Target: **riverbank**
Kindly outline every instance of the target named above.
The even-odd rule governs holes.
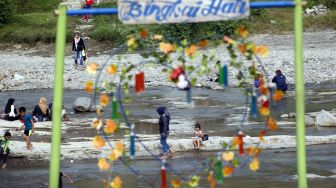
[[[6,50],[2,51],[0,55],[0,69],[2,70],[0,74],[0,91],[51,88],[53,82],[54,60],[54,56],[48,57],[40,53],[41,48],[25,49],[19,46],[18,49]],[[334,50],[336,47],[336,31],[323,31],[325,32],[304,33],[304,67],[305,83],[309,83],[318,84],[326,82],[335,82],[336,78],[336,71]],[[284,74],[287,78],[287,83],[294,83],[294,42],[293,35],[272,35],[266,34],[251,37],[252,40],[259,44],[266,44],[269,48],[269,54],[263,61],[266,70],[271,78],[274,74],[274,70],[281,69]],[[86,71],[81,71],[74,68],[70,47],[67,47],[68,56],[65,57],[64,78],[64,88],[73,89],[82,89],[85,82],[89,79],[94,79],[94,76],[89,75]],[[88,47],[90,62],[96,62],[101,65],[107,61],[109,64],[114,63],[120,66],[124,66],[130,63],[137,65],[143,60],[138,54],[127,54],[123,60],[119,60],[115,57],[111,58],[108,54],[111,52],[108,50],[92,53],[90,51],[96,51]],[[145,76],[146,86],[173,86],[175,85],[167,80],[167,74],[157,71],[165,68],[157,64],[147,64],[145,65],[140,65],[138,69],[133,72],[141,69],[145,71]],[[211,49],[206,49],[207,53],[216,53],[216,60],[220,60],[224,63],[228,62],[228,54],[222,45],[217,48]],[[217,84],[207,81],[206,76],[198,77],[198,87],[205,87],[216,88]],[[231,86],[238,85],[236,77],[237,71],[229,70],[229,81]],[[109,75],[103,74],[101,79],[107,79]],[[49,55],[54,49],[50,47]],[[131,82],[131,85],[135,84]]]

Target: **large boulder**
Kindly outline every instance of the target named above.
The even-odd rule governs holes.
[[[332,126],[336,126],[336,117],[334,116],[330,113],[324,110],[320,111],[317,115],[315,120],[315,124],[319,126],[324,126],[328,127]]]
[[[311,126],[315,125],[315,120],[311,117],[307,115],[305,115],[305,125],[307,126]]]
[[[80,97],[76,98],[76,99],[74,103],[73,109],[78,112],[85,112],[90,111],[92,103],[92,99],[88,97]]]

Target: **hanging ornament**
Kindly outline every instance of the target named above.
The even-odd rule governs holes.
[[[257,96],[254,88],[253,91],[251,102],[251,113],[253,118],[257,118]]]
[[[241,157],[244,153],[244,151],[243,144],[244,144],[243,141],[243,134],[242,130],[239,130],[238,134],[239,144],[239,154]]]
[[[186,90],[190,89],[190,83],[189,81],[184,74],[180,74],[178,78],[177,87],[182,90]]]
[[[219,82],[219,83],[225,87],[229,86],[228,85],[228,69],[227,65],[225,65],[220,69]]]
[[[114,96],[112,103],[112,119],[114,120],[118,119],[118,106],[116,98]]]
[[[176,83],[179,79],[179,77],[181,74],[185,74],[184,73],[183,65],[180,65],[180,66],[172,71],[169,77],[170,77],[170,80]]]
[[[187,103],[190,104],[192,103],[192,96],[191,89],[187,89],[189,90],[186,90],[186,95]]]
[[[167,184],[166,173],[165,164],[165,160],[162,160],[161,175],[161,188],[167,188]]]
[[[222,162],[220,158],[220,156],[218,153],[217,161],[215,162],[216,176],[217,181],[219,184],[223,184],[223,174],[222,170],[223,170],[222,166]]]
[[[130,158],[133,159],[134,159],[135,153],[135,138],[134,127],[134,123],[131,128],[130,139]]]
[[[135,77],[135,85],[136,93],[139,93],[144,92],[145,88],[144,79],[144,72],[140,72],[136,74]]]

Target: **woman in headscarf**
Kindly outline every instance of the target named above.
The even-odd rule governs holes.
[[[47,99],[43,97],[41,98],[40,99],[39,104],[35,106],[34,110],[32,114],[33,117],[35,121],[40,121],[38,122],[45,121],[46,121],[50,119],[49,116],[49,111],[47,103]]]
[[[3,118],[9,121],[12,121],[20,119],[20,115],[17,114],[17,112],[16,108],[14,104],[15,100],[14,98],[9,98],[5,108],[5,118]]]

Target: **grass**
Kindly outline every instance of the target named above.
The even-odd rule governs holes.
[[[5,26],[0,28],[0,41],[7,42],[22,43],[26,43],[33,44],[37,42],[42,42],[49,43],[55,41],[56,31],[56,18],[52,12],[41,12],[39,13],[35,13],[19,14],[14,17],[12,22]],[[73,36],[74,23],[77,21],[73,18],[68,18],[68,28],[67,39],[70,40]]]

